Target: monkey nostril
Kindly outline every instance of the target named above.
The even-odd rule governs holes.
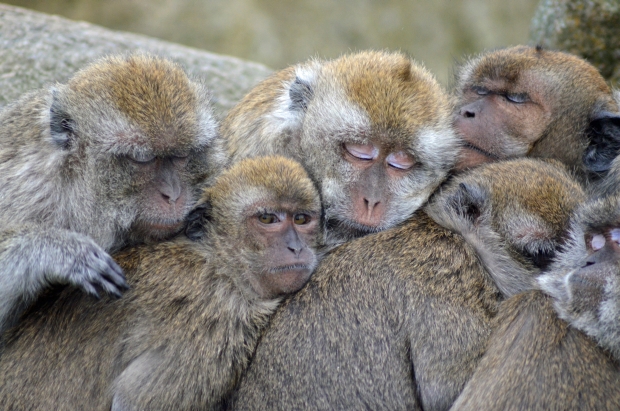
[[[471,111],[466,110],[462,110],[464,111],[461,111],[461,115],[467,118],[473,118],[475,117],[475,113]]]

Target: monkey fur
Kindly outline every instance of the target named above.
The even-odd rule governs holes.
[[[343,56],[331,61],[312,60],[279,71],[255,87],[223,120],[221,132],[232,160],[266,154],[279,154],[298,160],[307,170],[320,189],[326,216],[327,245],[338,244],[366,234],[383,230],[403,221],[425,202],[453,166],[460,144],[451,127],[451,110],[449,98],[429,72],[403,54],[377,51],[366,51]]]
[[[454,126],[465,142],[457,163],[457,169],[463,169],[485,162],[525,156],[557,159],[570,167],[582,181],[597,181],[608,172],[612,161],[620,151],[620,112],[611,90],[595,67],[578,57],[563,52],[546,50],[539,47],[518,46],[484,53],[469,60],[458,71],[456,83],[456,108]]]
[[[209,103],[209,94],[203,85],[190,80],[180,67],[166,60],[152,56],[139,54],[104,58],[76,73],[68,82],[30,93],[5,108],[0,114],[0,243],[0,331],[12,325],[21,312],[50,284],[72,284],[95,296],[102,292],[117,296],[127,287],[122,271],[108,254],[130,244],[157,241],[172,236],[182,228],[182,223],[199,194],[199,187],[219,171],[226,157],[217,136],[216,124]]]
[[[131,289],[120,299],[93,299],[75,289],[65,288],[40,300],[25,315],[19,326],[10,330],[6,349],[0,360],[0,408],[15,410],[84,409],[95,410],[173,410],[218,409],[246,366],[262,329],[284,295],[301,288],[317,264],[315,249],[321,237],[321,206],[318,192],[302,167],[290,159],[271,157],[243,160],[225,172],[205,194],[189,217],[187,233],[169,241],[125,249],[114,256],[126,273]],[[270,233],[292,215],[296,222],[274,237]],[[267,224],[259,223],[265,216],[279,220]]]
[[[302,409],[447,410],[457,397],[471,376],[484,352],[500,302],[504,299],[531,287],[536,276],[563,242],[571,211],[584,199],[583,189],[560,163],[527,159],[488,164],[454,178],[433,197],[429,204],[400,226],[343,244],[325,257],[307,285],[280,307],[263,336],[252,361],[231,401],[230,409]]]

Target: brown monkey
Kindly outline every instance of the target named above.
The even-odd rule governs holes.
[[[206,192],[189,219],[188,237],[180,236],[172,241],[125,250],[114,256],[125,270],[131,288],[122,299],[95,301],[74,290],[64,289],[58,298],[48,298],[27,313],[19,326],[11,330],[6,349],[0,360],[0,408],[18,410],[82,409],[117,410],[173,410],[217,409],[246,366],[260,333],[283,296],[301,288],[308,279],[317,263],[316,247],[321,236],[319,194],[301,166],[290,159],[270,157],[243,160],[225,172]]]
[[[570,245],[562,254],[550,273],[541,277],[538,281],[542,290],[553,297],[554,305],[561,318],[592,337],[603,347],[609,350],[620,361],[620,194],[617,193],[604,198],[594,199],[582,207],[573,225]]]
[[[593,66],[578,57],[562,52],[544,50],[539,47],[518,46],[482,54],[470,60],[460,68],[457,80],[457,105],[454,125],[465,144],[457,162],[457,169],[467,168],[485,162],[525,156],[558,159],[574,170],[581,179],[589,178],[596,179],[608,170],[611,162],[620,150],[620,116],[617,104],[610,89],[601,75]]]
[[[366,51],[329,61],[312,60],[280,71],[256,86],[228,115],[222,123],[221,132],[228,145],[228,152],[233,160],[257,155],[278,154],[296,159],[306,168],[319,187],[326,213],[327,243],[334,244],[393,226],[403,221],[425,202],[453,166],[460,143],[450,127],[451,111],[448,98],[430,73],[402,54],[373,51]]]
[[[68,82],[28,94],[0,112],[0,280],[0,330],[6,329],[47,284],[68,283],[96,296],[102,291],[117,296],[126,286],[122,272],[108,254],[128,244],[165,239],[179,231],[198,194],[197,187],[217,171],[224,156],[223,150],[216,145],[216,126],[209,103],[209,95],[202,85],[190,80],[180,67],[166,60],[146,55],[104,58],[78,72]]]
[[[620,197],[616,196],[590,202],[582,207],[571,227],[569,240],[558,254],[548,273],[538,277],[540,289],[524,292],[504,302],[496,319],[497,326],[490,338],[489,346],[477,369],[454,405],[454,410],[620,410],[620,364],[585,334],[590,335],[617,358],[620,353],[619,279],[620,275]],[[560,319],[554,310],[554,306],[560,314],[568,323]]]
[[[547,263],[563,240],[570,212],[583,197],[582,190],[560,163],[521,159],[489,164],[473,172],[456,177],[433,197],[430,203],[401,226],[343,244],[324,258],[306,287],[283,304],[273,318],[231,403],[232,409],[301,409],[444,410],[450,407],[473,372],[484,350],[500,300],[532,286],[533,279]]]

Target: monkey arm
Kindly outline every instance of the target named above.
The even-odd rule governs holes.
[[[230,334],[240,331],[216,323],[202,324],[196,328],[189,324],[175,323],[180,332],[167,333],[159,328],[159,341],[151,340],[148,344],[153,346],[130,363],[115,380],[112,386],[112,411],[145,410],[170,410],[215,409],[232,391],[243,370],[247,367],[249,355],[256,342],[256,338],[247,340]]]
[[[581,331],[594,338],[600,346],[610,351],[616,358],[620,360],[620,278],[616,272],[617,268],[614,266],[610,268],[587,271],[583,269],[572,270],[563,276],[553,273],[543,276],[538,280],[542,289],[553,298],[555,309],[559,316]]]
[[[127,287],[122,270],[106,252],[87,236],[67,230],[57,228],[45,230],[37,229],[33,226],[25,226],[17,229],[0,232],[0,331],[4,331],[15,323],[22,311],[30,305],[42,291],[51,284],[69,284],[79,287],[88,293],[98,297],[101,290],[118,297]]]

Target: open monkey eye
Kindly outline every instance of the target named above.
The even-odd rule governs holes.
[[[129,157],[131,160],[137,163],[146,163],[150,162],[154,160],[156,156],[153,154],[142,152],[135,152],[131,154],[130,153]]]
[[[349,154],[358,159],[363,160],[371,160],[375,159],[378,155],[379,150],[375,146],[371,144],[343,143],[345,149]]]
[[[404,152],[400,151],[395,153],[391,153],[386,160],[389,165],[397,169],[404,170],[408,170],[412,168],[414,164],[413,158]]]
[[[259,221],[264,224],[271,224],[275,223],[279,221],[276,215],[267,213],[261,215],[259,215],[258,218]]]
[[[310,216],[309,216],[305,214],[295,214],[293,220],[294,224],[299,225],[303,225],[309,223],[311,219]]]
[[[590,245],[592,249],[592,250],[597,251],[601,249],[605,246],[605,242],[606,242],[604,235],[600,234],[596,234],[591,237],[590,241]]]

